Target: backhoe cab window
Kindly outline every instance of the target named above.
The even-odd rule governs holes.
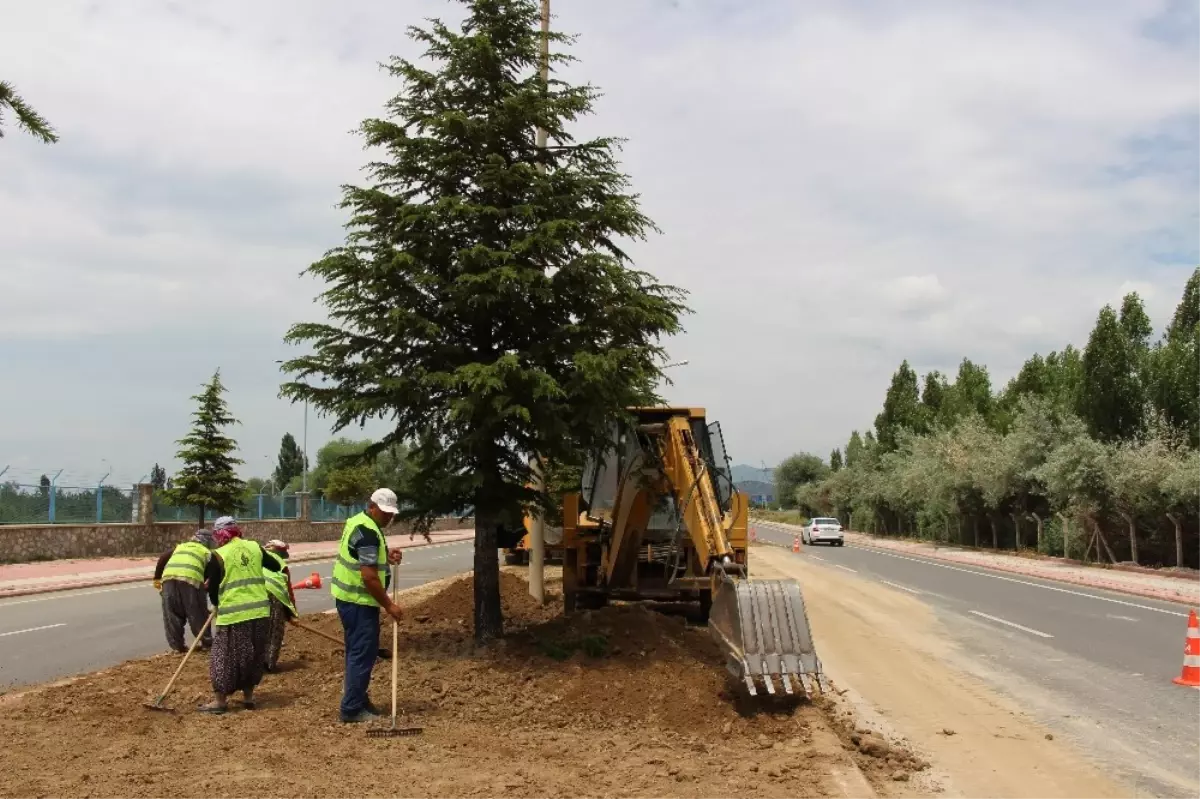
[[[731,467],[726,452],[719,422],[714,422],[706,426],[702,420],[693,420],[692,425],[693,436],[701,450],[701,454],[708,464],[708,470],[720,508],[724,512],[730,509],[733,490]]]

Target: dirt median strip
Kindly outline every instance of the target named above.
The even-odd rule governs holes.
[[[12,598],[24,596],[142,582],[147,582],[153,580],[153,567],[147,575],[126,575],[114,577],[39,585],[25,585],[15,588],[7,589],[0,586],[0,599]],[[336,548],[326,552],[295,556],[289,559],[289,564],[311,563],[332,560],[336,555]],[[466,536],[445,541],[415,542],[402,546],[405,550],[467,541],[471,538]]]

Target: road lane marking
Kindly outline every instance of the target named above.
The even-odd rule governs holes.
[[[988,619],[995,622],[1007,625],[1044,638],[1053,638],[1054,636],[1048,633],[1043,632],[1009,621],[974,610],[970,610],[969,613]]]
[[[910,593],[916,595],[920,595],[921,592],[905,586],[892,582],[885,580],[881,580],[881,582],[888,585],[893,587]]]
[[[1189,614],[1180,612],[1153,607],[1102,596],[1014,578],[982,571],[973,570],[927,560],[899,555],[868,546],[856,546],[855,548],[876,553],[881,555],[947,569],[1040,588],[1047,590],[1104,601],[1124,606],[1157,612],[1178,617],[1187,618]]]
[[[809,557],[810,557],[817,560],[824,561],[827,559],[817,555],[811,555],[810,553]]]
[[[839,568],[853,573],[857,573],[857,570],[838,564],[832,564],[837,568]]]
[[[0,609],[8,607],[38,602],[78,597],[139,588],[145,588],[145,583],[134,584],[79,593],[75,591],[59,591],[32,599],[21,599],[14,601],[0,602]]]
[[[0,637],[5,637],[20,634],[44,630],[66,626],[66,623],[57,623],[55,624],[47,625],[2,633],[0,633]]]
[[[1107,619],[1108,618],[1133,622],[1137,622],[1139,620],[1136,618],[1122,615],[1110,614],[1106,614]]]

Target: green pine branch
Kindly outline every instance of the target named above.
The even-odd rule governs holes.
[[[54,143],[58,141],[59,137],[49,122],[34,110],[16,91],[13,85],[5,81],[0,81],[0,139],[4,136],[2,125],[5,111],[10,110],[15,114],[19,128],[46,143]]]

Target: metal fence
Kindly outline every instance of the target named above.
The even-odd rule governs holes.
[[[132,488],[101,485],[85,487],[32,485],[10,482],[0,484],[0,524],[44,524],[48,523],[75,524],[131,522],[133,518],[136,491]]]

